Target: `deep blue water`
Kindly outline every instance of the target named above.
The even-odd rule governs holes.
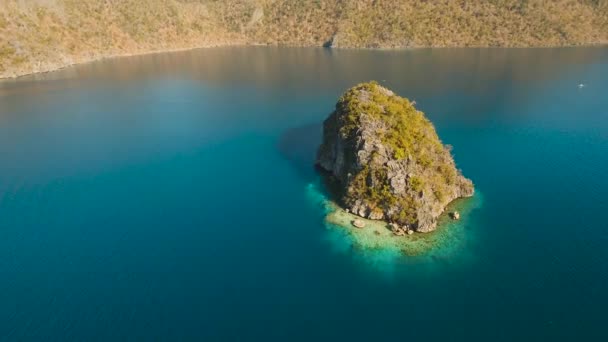
[[[258,340],[262,341],[377,340],[471,341],[606,340],[608,295],[608,48],[532,49],[450,49],[399,51],[362,51],[286,48],[220,48],[189,52],[118,59],[0,83],[0,340],[94,341],[143,340]],[[320,138],[319,126],[345,88],[372,78],[414,101],[434,123],[443,141],[452,145],[458,166],[475,184],[484,201],[465,221],[466,242],[446,257],[434,256],[378,261],[331,238],[326,230],[320,208],[311,200],[306,188],[318,179],[311,164]]]

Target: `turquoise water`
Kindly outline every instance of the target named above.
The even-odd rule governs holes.
[[[453,49],[394,51],[360,51],[262,47],[258,48],[222,48],[106,61],[0,83],[0,340],[88,341],[93,340],[305,340],[423,340],[427,341],[606,340],[604,311],[608,304],[608,96],[608,48],[537,49]],[[481,197],[467,219],[453,231],[454,242],[422,256],[410,258],[358,250],[338,230],[326,229],[317,177],[311,165],[320,137],[320,125],[347,86],[374,79],[414,101],[432,119],[443,141],[454,146],[455,159],[465,175],[474,180]]]

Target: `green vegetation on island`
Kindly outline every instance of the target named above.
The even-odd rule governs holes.
[[[329,174],[330,188],[337,202],[350,213],[373,220],[380,220],[392,223],[396,232],[407,231],[429,232],[436,228],[437,219],[454,199],[473,196],[473,183],[464,177],[456,167],[448,146],[444,146],[435,131],[433,124],[408,100],[397,95],[375,82],[370,82],[358,85],[348,90],[339,100],[334,111],[324,123],[323,140],[318,152],[318,165]]]
[[[424,1],[404,0],[306,0],[300,1],[282,0],[7,0],[0,0],[0,78],[52,70],[68,65],[107,57],[232,44],[259,44],[361,48],[386,48],[484,46],[522,47],[535,46],[562,46],[604,44],[608,41],[608,0],[491,0],[469,1],[443,0]]]

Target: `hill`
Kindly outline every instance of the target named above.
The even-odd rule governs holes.
[[[428,1],[398,0],[183,0],[0,0],[0,78],[56,69],[63,66],[107,57],[230,44],[269,44],[307,46],[326,46],[350,48],[391,48],[471,46],[533,47],[605,44],[608,40],[608,0],[481,0],[477,1],[433,0]]]
[[[438,218],[453,199],[472,196],[474,191],[472,182],[464,177],[456,167],[449,147],[442,144],[432,123],[408,100],[398,96],[375,82],[358,85],[348,90],[339,100],[334,111],[323,124],[323,141],[318,151],[318,166],[330,175],[329,180],[330,186],[339,204],[355,215],[374,220],[383,220],[421,232],[428,232],[435,229]]]

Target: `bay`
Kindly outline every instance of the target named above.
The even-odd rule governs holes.
[[[309,48],[229,47],[107,60],[0,83],[0,340],[76,341],[89,340],[367,340],[484,341],[606,339],[604,309],[608,304],[608,196],[608,48],[512,49],[422,49],[399,51],[337,50]],[[373,79],[413,101],[431,119],[444,143],[452,144],[457,165],[475,183],[479,201],[461,225],[457,239],[420,257],[388,256],[378,251],[360,251],[324,223],[320,201],[319,179],[312,165],[321,136],[320,126],[342,92],[352,85]]]

